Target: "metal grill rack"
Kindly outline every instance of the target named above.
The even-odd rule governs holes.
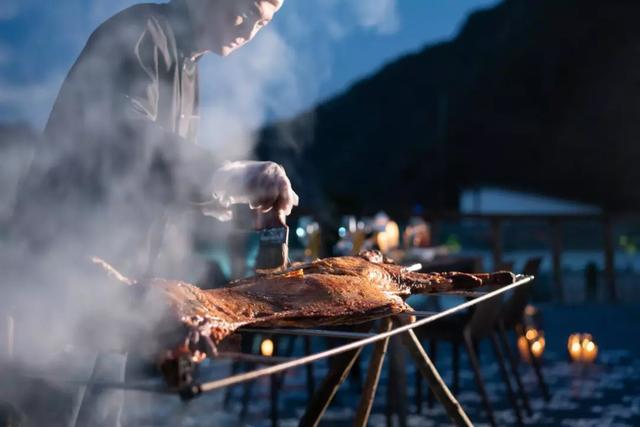
[[[457,425],[466,426],[473,425],[466,413],[444,382],[413,330],[471,307],[483,301],[494,298],[532,281],[534,276],[519,276],[513,284],[498,288],[486,288],[482,290],[446,292],[428,295],[433,296],[452,296],[466,297],[465,301],[445,310],[434,312],[418,311],[402,313],[381,319],[376,333],[363,331],[357,327],[350,331],[341,331],[318,329],[243,328],[238,333],[258,333],[264,335],[281,335],[338,338],[347,339],[352,341],[317,353],[295,358],[279,357],[267,357],[243,353],[220,353],[218,358],[255,363],[266,366],[251,371],[232,374],[224,378],[208,381],[204,378],[194,378],[182,387],[174,388],[147,382],[102,382],[83,379],[76,380],[58,379],[46,376],[47,380],[101,388],[110,388],[145,392],[177,395],[186,400],[233,386],[280,373],[287,370],[304,366],[320,360],[335,357],[326,376],[313,394],[299,423],[300,426],[317,426],[339,388],[344,381],[365,346],[374,345],[369,364],[362,394],[353,425],[366,426],[372,407],[390,338],[398,336],[438,401],[443,405],[451,421]],[[29,377],[34,378],[39,376],[24,374]]]

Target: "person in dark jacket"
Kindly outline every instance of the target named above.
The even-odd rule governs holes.
[[[107,327],[107,318],[120,317],[135,324],[133,307],[121,307],[121,301],[109,289],[104,272],[95,273],[87,259],[93,255],[104,259],[133,279],[153,275],[154,260],[163,242],[164,228],[185,211],[202,210],[222,220],[229,220],[232,204],[243,203],[258,211],[276,210],[282,222],[299,201],[283,168],[272,162],[226,162],[221,153],[212,153],[196,144],[198,123],[198,60],[209,51],[225,57],[251,40],[277,13],[285,0],[173,0],[165,4],[139,4],[114,15],[93,32],[63,84],[46,126],[43,140],[36,151],[29,172],[22,185],[11,231],[18,241],[11,266],[16,284],[34,283],[32,292],[22,290],[13,307],[21,314],[16,326],[36,341],[45,355],[74,336],[74,343],[99,344],[109,350],[126,341],[127,330]],[[81,409],[69,410],[59,407],[60,413],[41,411],[47,425],[118,426],[122,394],[108,390],[88,389]],[[123,381],[126,357],[120,354],[101,352],[90,370],[95,381]],[[42,334],[42,313],[46,313],[46,334]],[[75,364],[66,362],[67,369]]]
[[[74,253],[90,253],[104,258],[132,277],[150,274],[158,237],[172,213],[207,203],[208,211],[222,219],[229,219],[229,204],[241,202],[264,211],[275,208],[284,219],[298,200],[283,169],[271,162],[246,162],[222,165],[222,155],[205,150],[196,144],[198,121],[198,60],[206,51],[225,56],[247,43],[269,22],[282,5],[283,0],[174,0],[166,4],[141,4],[122,11],[96,29],[69,73],[56,100],[45,130],[45,141],[37,152],[20,198],[29,209],[17,209],[17,229],[21,224],[33,251],[46,252],[63,242]]]

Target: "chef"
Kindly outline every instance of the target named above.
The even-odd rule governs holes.
[[[154,264],[171,220],[186,211],[200,210],[221,220],[231,219],[231,205],[241,203],[263,212],[274,210],[282,222],[299,201],[283,168],[272,162],[225,162],[224,156],[196,145],[198,122],[198,61],[205,53],[212,52],[225,57],[250,41],[273,19],[285,0],[172,0],[164,4],[140,4],[118,13],[96,29],[67,75],[53,107],[44,134],[22,187],[12,230],[21,240],[22,259],[28,259],[31,278],[20,282],[58,283],[52,298],[42,304],[42,310],[34,298],[23,298],[30,312],[56,309],[50,317],[47,337],[56,335],[57,318],[72,319],[74,328],[69,328],[70,322],[60,321],[62,327],[84,337],[95,336],[96,329],[80,321],[86,313],[75,313],[78,307],[93,311],[91,317],[98,317],[98,311],[113,313],[117,308],[87,274],[87,257],[94,255],[103,258],[130,277],[140,278],[154,274]],[[122,396],[111,391],[95,390],[86,393],[82,412],[72,411],[55,418],[62,424],[69,422],[68,415],[75,413],[79,425],[117,426]],[[94,380],[117,381],[123,379],[125,365],[120,355],[102,353],[94,366]],[[108,343],[111,335],[120,336],[124,331],[98,330],[101,341]],[[65,311],[70,301],[77,319]]]
[[[104,258],[132,277],[151,273],[155,252],[161,244],[162,231],[174,212],[203,207],[206,213],[225,221],[231,218],[230,204],[245,203],[260,211],[277,210],[282,221],[299,201],[283,168],[273,162],[236,162],[223,164],[223,154],[211,152],[196,144],[198,121],[198,60],[209,51],[225,57],[247,43],[274,18],[284,0],[173,0],[166,4],[141,4],[122,11],[96,29],[64,81],[45,129],[45,139],[39,148],[22,191],[16,227],[30,238],[31,249],[42,253],[59,248],[62,238],[71,253],[93,254]]]

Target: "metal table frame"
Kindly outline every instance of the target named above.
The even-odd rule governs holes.
[[[324,359],[335,357],[327,375],[312,397],[300,422],[299,426],[317,426],[339,388],[344,381],[365,346],[375,344],[369,364],[364,388],[354,421],[354,426],[366,426],[373,404],[390,338],[398,336],[435,396],[444,407],[451,421],[460,426],[469,426],[473,425],[466,413],[444,382],[428,355],[412,330],[471,307],[485,300],[496,297],[533,280],[534,276],[518,276],[516,282],[508,286],[483,290],[436,293],[428,296],[464,296],[468,300],[441,312],[425,312],[415,311],[382,318],[380,330],[376,333],[332,331],[317,329],[270,329],[252,328],[240,329],[238,333],[247,332],[274,335],[283,334],[297,336],[318,336],[353,339],[353,341],[321,352],[297,358],[270,358],[240,353],[222,353],[221,357],[234,360],[248,360],[269,366],[211,381],[194,382],[181,390],[147,383],[115,382],[100,382],[81,380],[58,379],[59,381],[78,385],[166,394],[175,394],[187,399],[279,373]]]

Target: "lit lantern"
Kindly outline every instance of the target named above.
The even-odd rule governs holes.
[[[584,333],[582,334],[573,334],[569,336],[567,347],[571,360],[575,362],[588,363],[594,362],[597,357],[598,351],[598,347],[595,343],[592,336],[589,334]]]
[[[390,221],[385,227],[385,231],[390,249],[394,249],[400,246],[400,232],[398,224],[394,221]]]
[[[532,353],[535,358],[540,358],[544,352],[546,344],[543,332],[533,328],[528,328],[525,333],[525,335],[518,338],[517,344],[522,359],[530,363],[530,354]],[[531,351],[528,349],[530,344]]]
[[[384,227],[384,230],[379,232],[377,235],[376,242],[381,252],[386,253],[398,247],[400,242],[400,236],[399,227],[397,223],[393,221],[388,221]]]
[[[266,357],[270,357],[273,355],[274,351],[274,342],[270,339],[264,339],[261,344],[260,349],[262,355]]]

